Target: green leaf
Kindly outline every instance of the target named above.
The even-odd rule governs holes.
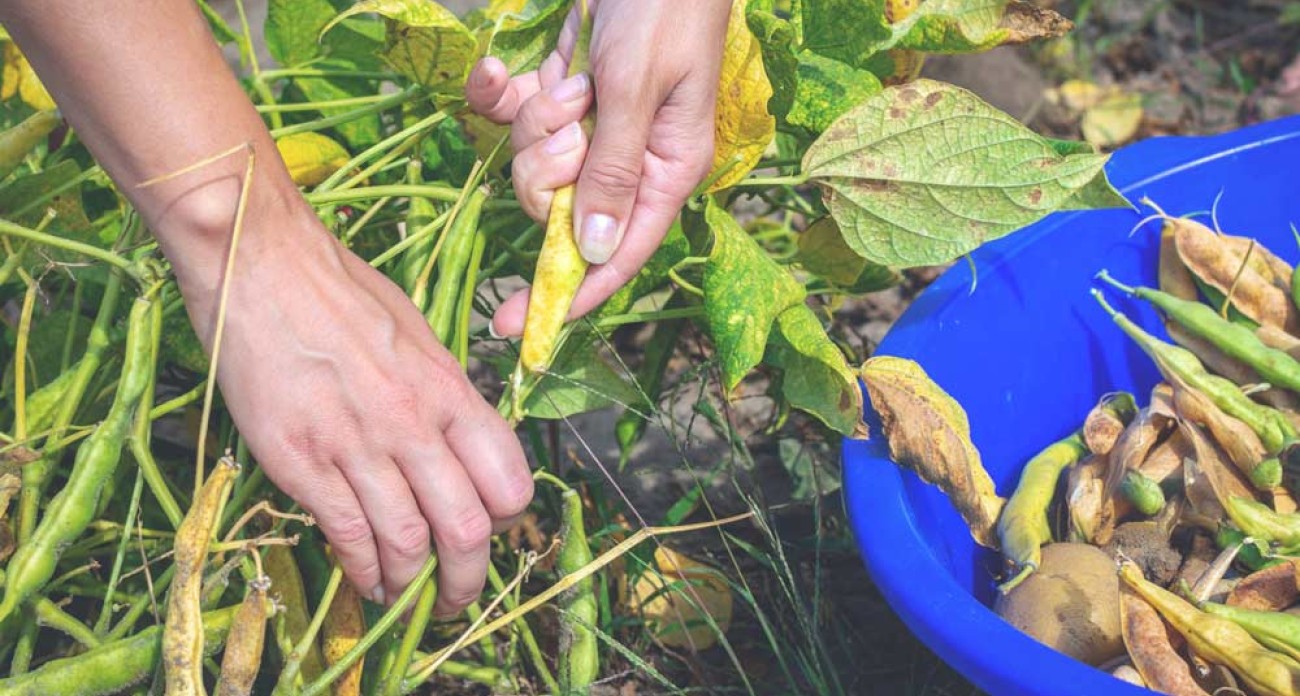
[[[576,333],[567,340],[559,356],[526,400],[524,406],[525,412],[531,417],[543,419],[560,419],[617,404],[625,405],[639,403],[639,392],[630,384],[600,355],[592,336],[582,333]]]
[[[545,57],[554,49],[571,5],[571,0],[563,0],[539,9],[530,4],[520,13],[501,17],[498,23],[494,23],[488,34],[486,54],[500,58],[506,65],[512,75],[537,69]]]
[[[855,68],[840,61],[806,51],[799,55],[797,72],[798,78],[794,101],[785,122],[815,135],[823,132],[837,119],[852,108],[880,92],[883,88],[878,77],[869,71]]]
[[[792,438],[782,438],[778,444],[778,453],[782,464],[789,474],[794,485],[791,496],[795,501],[809,501],[838,491],[841,486],[841,480],[832,458],[819,456],[818,449]]]
[[[362,0],[338,15],[322,31],[328,32],[342,20],[363,13],[375,13],[387,19],[387,37],[381,56],[392,69],[435,92],[459,91],[477,52],[478,43],[475,37],[456,15],[432,0]]]
[[[631,310],[636,301],[661,287],[670,270],[690,254],[690,245],[683,232],[680,222],[675,222],[652,257],[630,281],[617,291],[591,315],[594,320],[626,313]]]
[[[895,40],[888,46],[938,53],[963,53],[984,51],[1004,43],[1011,36],[1010,31],[1000,26],[1009,0],[929,0],[921,3],[917,10],[904,21],[893,27]]]
[[[768,111],[779,120],[783,121],[793,106],[796,97],[799,63],[795,53],[795,33],[790,23],[769,12],[752,10],[747,13],[747,22],[759,43],[762,54],[764,68],[774,93],[768,103]]]
[[[798,260],[804,269],[834,285],[855,294],[862,294],[893,287],[901,282],[903,276],[891,268],[871,262],[857,255],[844,241],[838,226],[832,218],[826,217],[815,222],[799,236],[799,251]]]
[[[843,232],[846,243],[858,254],[876,263],[901,268],[946,263],[1066,206],[1107,202],[1092,191],[1083,198],[1074,198],[1101,175],[1107,156],[1093,153],[1061,155],[1051,143],[963,89],[927,80],[887,89],[843,116],[810,147],[802,164],[805,175],[822,187],[827,206]]]
[[[895,34],[885,19],[883,0],[800,0],[795,3],[794,23],[802,49],[853,67],[861,67],[871,55],[888,48],[895,39]]]
[[[185,312],[174,312],[164,317],[163,329],[161,335],[161,351],[160,360],[166,364],[174,364],[197,374],[207,374],[209,365],[208,358],[199,339],[193,329]]]
[[[13,222],[30,227],[37,227],[50,210],[55,215],[43,230],[60,237],[102,247],[108,246],[96,234],[95,227],[88,218],[84,209],[80,186],[59,195]],[[0,190],[0,211],[12,211],[24,206],[32,200],[44,197],[81,173],[80,167],[72,160],[65,160],[49,168],[14,180]],[[38,275],[53,262],[71,264],[65,268],[79,276],[92,269],[94,265],[84,265],[86,258],[73,252],[32,243],[20,243],[20,247],[25,249],[24,266],[32,275]]]
[[[842,353],[829,338],[814,312],[804,304],[798,304],[781,313],[769,340],[764,362],[783,371],[780,389],[783,396],[793,407],[809,413],[833,430],[849,437],[866,437],[866,429],[862,422],[863,401],[856,376]]]
[[[707,200],[703,221],[712,234],[712,249],[703,270],[704,305],[707,324],[719,356],[725,390],[730,391],[761,361],[773,322],[786,308],[803,303],[805,295],[803,287],[787,270],[778,264],[746,233],[729,213],[711,198]],[[698,215],[691,214],[692,223],[698,222]]]
[[[264,27],[266,45],[272,57],[282,66],[291,67],[306,63],[321,56],[320,33],[335,15],[337,11],[328,0],[269,0],[267,17]]]

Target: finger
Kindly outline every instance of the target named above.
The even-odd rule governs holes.
[[[587,151],[586,137],[577,121],[564,126],[541,141],[519,152],[513,160],[512,171],[516,195],[524,211],[535,220],[543,223],[547,220],[555,190],[576,181]]]
[[[517,152],[545,139],[564,126],[581,120],[590,107],[592,100],[589,78],[584,72],[562,80],[537,93],[518,108],[511,130],[511,145]]]
[[[295,477],[285,485],[275,482],[313,517],[328,541],[346,576],[358,592],[378,603],[384,603],[386,595],[383,585],[383,577],[376,543],[371,525],[353,491],[341,474],[332,468],[330,474],[313,477],[306,483],[304,478]]]
[[[466,83],[466,99],[473,110],[480,115],[498,124],[507,124],[513,121],[518,110],[522,104],[541,89],[539,73],[534,71],[511,78],[506,65],[497,57],[486,57],[478,62]]]
[[[533,497],[534,483],[528,463],[515,433],[502,417],[485,402],[478,400],[459,412],[456,418],[444,432],[449,446],[466,466],[465,470],[477,490],[484,507],[496,526],[506,525],[525,511]]]
[[[418,505],[406,478],[395,462],[385,459],[360,462],[340,462],[340,468],[351,485],[374,532],[383,576],[383,588],[386,598],[396,598],[418,573],[431,551],[429,524]]]
[[[438,555],[438,595],[434,612],[441,617],[453,616],[478,597],[485,583],[492,523],[475,487],[462,464],[445,444],[433,441],[414,447],[400,458],[399,464],[432,530],[434,542]]]

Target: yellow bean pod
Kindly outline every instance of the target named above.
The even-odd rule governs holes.
[[[366,631],[366,627],[360,598],[350,583],[344,582],[339,588],[322,625],[322,652],[326,666],[332,666],[357,644]],[[357,660],[332,686],[334,696],[360,696],[364,660]]]
[[[260,578],[249,583],[249,589],[232,623],[221,665],[221,672],[216,687],[216,696],[250,696],[262,662],[267,620],[274,612],[274,605],[266,594],[271,582],[266,578]]]
[[[204,634],[201,619],[201,595],[204,566],[215,529],[227,496],[239,471],[238,465],[229,457],[222,459],[203,486],[176,533],[174,549],[175,572],[171,587],[163,639],[163,660],[167,696],[202,696],[206,693],[203,681]]]

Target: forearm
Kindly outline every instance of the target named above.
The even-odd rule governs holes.
[[[153,229],[189,295],[206,295],[218,283],[247,157],[238,153],[176,179],[142,189],[139,183],[175,171],[247,142],[257,151],[256,200],[251,203],[260,216],[295,215],[302,202],[283,168],[268,131],[224,61],[196,4],[187,0],[0,0],[0,20],[14,37],[84,143]],[[274,224],[258,224],[247,230],[241,245],[275,245]]]

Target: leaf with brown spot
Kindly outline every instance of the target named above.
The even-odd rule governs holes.
[[[979,453],[971,440],[968,417],[958,402],[945,392],[913,361],[890,356],[876,356],[865,362],[860,371],[873,407],[880,416],[893,461],[918,473],[922,479],[939,487],[949,498],[970,527],[973,538],[983,546],[994,549],[998,547],[995,526],[1005,500],[996,494],[994,484],[981,462]]]
[[[1069,19],[1050,9],[1020,0],[1013,0],[1007,4],[999,27],[1006,32],[1006,37],[1003,41],[1003,45],[1010,45],[1027,43],[1032,41],[1062,37],[1074,28],[1074,23]]]

